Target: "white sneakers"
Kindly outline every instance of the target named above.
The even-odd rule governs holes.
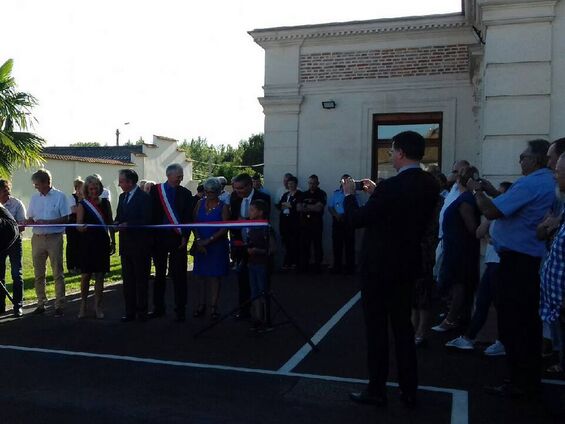
[[[484,354],[488,356],[502,356],[506,355],[505,348],[503,344],[498,340],[497,339],[494,343],[485,349]]]
[[[454,348],[462,350],[474,350],[475,346],[473,341],[469,339],[464,336],[460,336],[450,341],[444,345],[449,348]],[[506,354],[504,346],[498,339],[493,344],[489,346],[483,351],[486,356],[502,356]]]
[[[455,348],[463,350],[473,350],[474,348],[474,341],[472,341],[468,339],[464,336],[460,336],[450,341],[445,344],[445,346],[451,348]]]

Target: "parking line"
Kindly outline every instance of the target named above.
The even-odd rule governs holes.
[[[157,359],[94,353],[86,352],[39,348],[10,345],[0,345],[0,350],[10,350],[37,353],[52,354],[77,357],[116,360],[129,362],[181,367],[236,372],[310,379],[357,384],[367,384],[369,380],[343,377],[290,372],[229,366],[177,361],[161,360]],[[452,405],[451,424],[468,424],[468,393],[463,390],[444,388],[429,386],[419,386],[418,390],[437,392],[451,394],[452,398]],[[398,387],[398,383],[386,383],[390,387]]]
[[[542,383],[544,384],[559,385],[565,385],[565,380],[549,379],[542,379]]]
[[[354,296],[331,317],[315,334],[311,340],[316,346],[328,333],[361,298],[361,293],[357,292]],[[305,343],[278,371],[281,373],[286,373],[290,372],[313,350],[309,343]]]

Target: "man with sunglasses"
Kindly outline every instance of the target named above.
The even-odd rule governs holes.
[[[536,139],[528,142],[528,146],[518,158],[523,176],[516,181],[507,192],[492,199],[484,195],[485,185],[480,181],[468,180],[467,187],[474,192],[478,207],[488,220],[494,220],[490,230],[492,242],[500,258],[498,285],[497,291],[499,336],[506,350],[510,382],[500,386],[484,388],[489,394],[515,398],[539,394],[541,381],[541,352],[542,328],[538,310],[540,298],[540,279],[539,275],[541,259],[546,253],[545,242],[536,238],[536,228],[546,215],[554,203],[556,186],[553,174],[547,167],[547,155],[549,144],[546,140]]]

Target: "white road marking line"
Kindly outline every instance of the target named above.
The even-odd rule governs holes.
[[[354,296],[331,317],[315,334],[312,338],[312,342],[317,345],[328,333],[361,298],[361,293],[357,292]],[[306,342],[278,371],[281,373],[286,373],[290,372],[312,351],[312,347]]]
[[[60,355],[101,359],[117,360],[129,362],[202,369],[207,369],[223,371],[229,371],[267,375],[310,379],[358,384],[367,384],[368,380],[352,378],[280,371],[218,365],[164,360],[107,354],[102,354],[85,352],[38,348],[10,345],[0,345],[0,350],[11,350],[38,353],[55,354]],[[452,405],[451,424],[468,424],[468,393],[463,390],[444,388],[429,386],[418,386],[419,390],[451,394],[452,398]],[[398,383],[387,383],[387,386],[394,387],[398,387]]]
[[[560,385],[565,385],[565,380],[544,379],[543,379],[542,378],[542,382],[543,384]]]

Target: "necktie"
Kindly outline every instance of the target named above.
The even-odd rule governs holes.
[[[242,217],[244,218],[248,218],[249,216],[249,200],[250,199],[246,198],[244,200],[243,212]]]
[[[130,194],[130,192],[126,192],[124,199],[124,204],[127,205],[129,200]]]

